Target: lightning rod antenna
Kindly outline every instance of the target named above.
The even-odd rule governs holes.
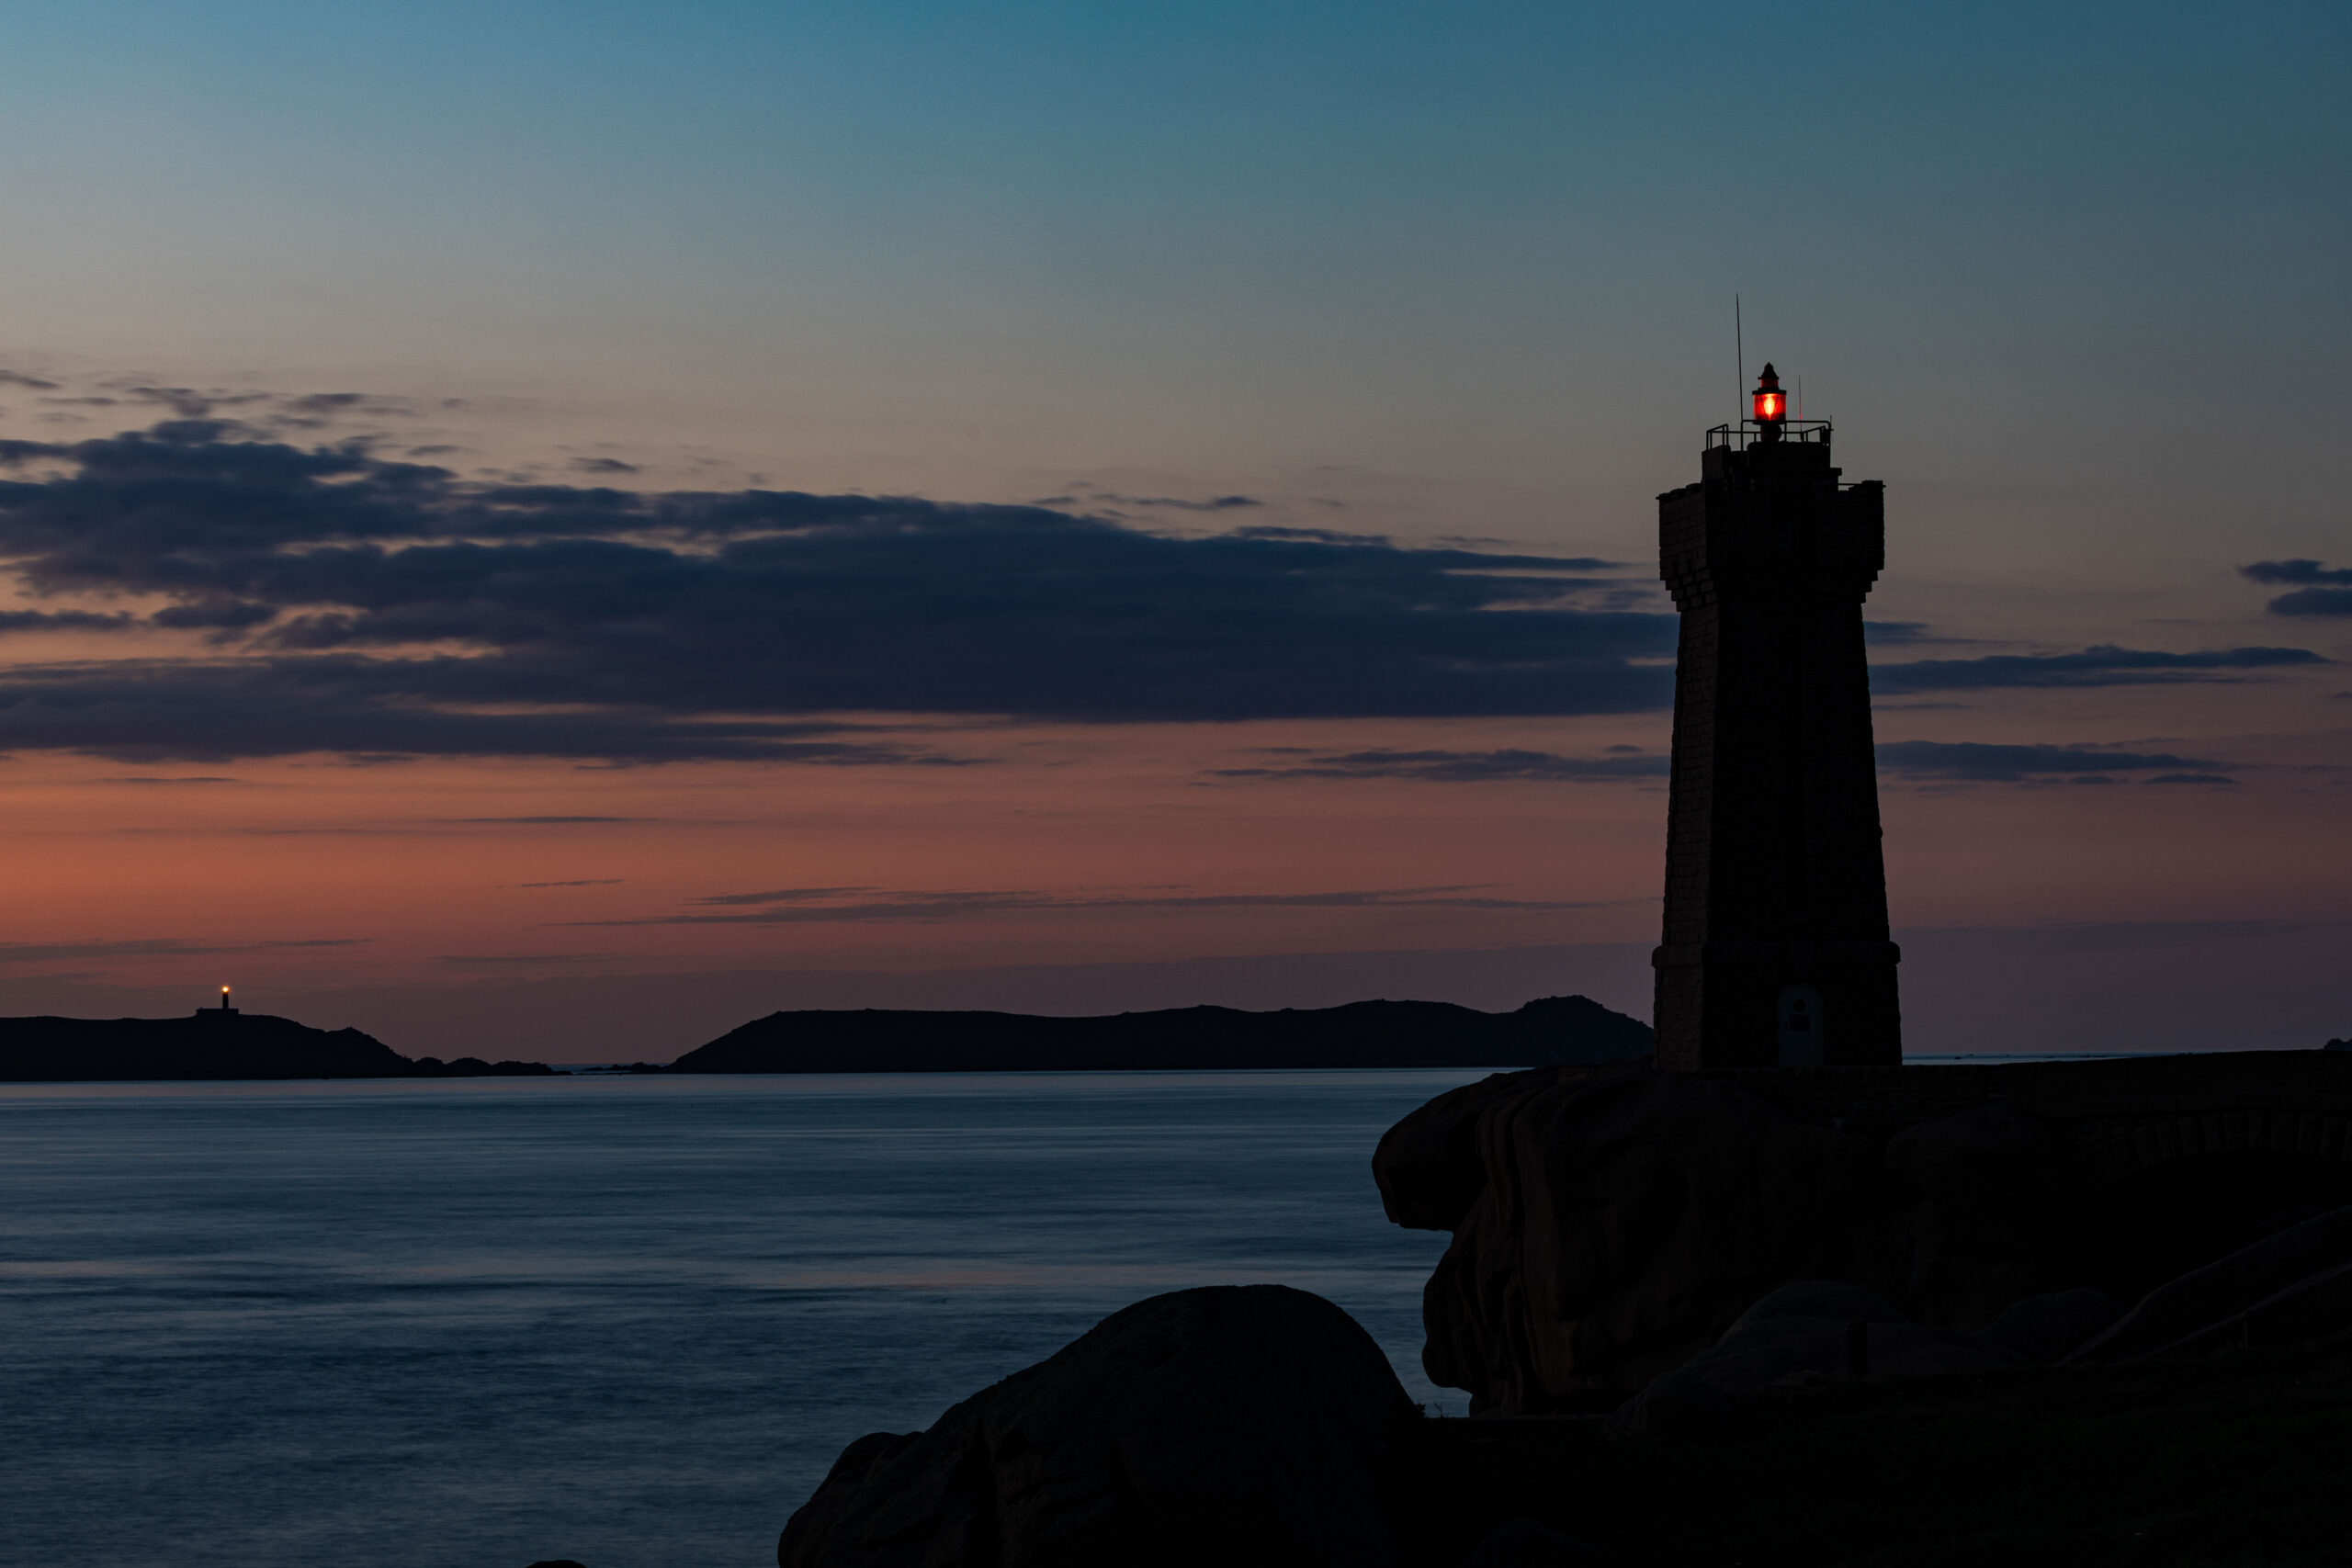
[[[1735,404],[1736,413],[1734,427],[1735,433],[1745,417],[1743,409],[1746,394],[1746,381],[1744,354],[1744,332],[1741,317],[1739,294],[1735,293],[1736,349],[1737,379]]]

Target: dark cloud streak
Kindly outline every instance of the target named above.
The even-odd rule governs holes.
[[[0,943],[0,964],[98,958],[160,958],[223,955],[288,950],[350,947],[363,944],[369,939],[316,939],[235,943],[201,943],[175,939],[136,939],[132,940],[40,943]]]
[[[625,919],[564,922],[571,926],[765,925],[904,921],[931,922],[978,916],[1063,910],[1205,910],[1252,908],[1555,911],[1599,907],[1591,903],[1501,898],[1480,894],[1474,886],[1281,894],[1091,896],[1055,895],[1033,890],[960,890],[899,893],[852,902],[820,902],[820,896],[865,893],[871,889],[787,889],[770,894],[720,895],[699,900],[704,905],[761,905],[740,914],[687,913]]]
[[[463,700],[474,674],[468,660],[372,660],[338,657],[227,662],[122,661],[91,665],[19,667],[0,677],[0,736],[13,748],[64,750],[130,762],[201,761],[334,751],[360,760],[396,761],[408,756],[530,756],[626,763],[720,760],[842,765],[957,765],[969,761],[861,738],[856,727],[807,720],[678,718],[650,705],[579,712],[494,713],[436,705]]]
[[[2087,777],[2121,773],[2170,772],[2176,773],[2198,773],[2197,782],[2217,782],[2209,771],[2222,765],[2214,761],[2164,753],[2138,753],[2079,746],[1913,740],[1880,743],[1875,750],[1880,771],[1922,778],[2013,783],[2033,778]]]
[[[0,611],[0,634],[24,632],[65,631],[92,631],[111,632],[133,629],[139,623],[127,613],[105,613],[68,610],[64,611]]]
[[[2302,558],[2251,563],[2239,569],[2242,575],[2255,581],[2267,583],[2352,585],[2352,569],[2329,569],[2319,561]]]
[[[1576,757],[1514,748],[1483,751],[1376,750],[1308,758],[1295,764],[1211,770],[1211,776],[1234,779],[1397,779],[1447,783],[1512,781],[1565,782],[1617,782],[1664,778],[1670,771],[1668,759],[1662,755],[1620,755]]]
[[[2295,591],[2272,599],[2266,607],[2273,615],[2294,617],[2331,617],[2352,616],[2352,569],[2330,569],[2320,562],[2303,558],[2285,560],[2255,562],[2239,568],[2241,574],[2251,581],[2264,583],[2298,585]]]
[[[0,677],[0,743],[148,759],[345,751],[375,754],[526,754],[639,761],[705,758],[856,763],[939,760],[868,743],[814,739],[813,715],[928,713],[1082,722],[1608,713],[1655,710],[1670,701],[1671,615],[1569,604],[1580,590],[1625,590],[1597,559],[1397,547],[1383,540],[1272,528],[1182,539],[1046,508],[753,490],[711,492],[469,482],[432,465],[378,459],[362,441],[301,448],[212,415],[221,397],[153,387],[135,393],[187,414],[145,431],[80,443],[0,442],[0,460],[28,476],[0,484],[0,552],[32,592],[161,595],[177,601],[153,620],[242,645],[221,660],[52,665]],[[497,717],[477,710],[499,705],[571,709]]]
[[[2332,663],[2319,654],[2302,649],[2256,647],[2176,653],[2100,645],[2075,653],[2050,655],[1992,655],[1973,659],[1917,660],[1872,665],[1869,675],[1873,696],[1897,696],[1924,692],[2010,688],[2089,688],[2121,685],[2223,682],[2256,678],[2259,673]]]

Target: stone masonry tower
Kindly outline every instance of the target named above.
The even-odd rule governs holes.
[[[1890,941],[1860,607],[1884,561],[1883,484],[1844,483],[1831,461],[1829,424],[1792,421],[1771,365],[1753,395],[1754,419],[1708,432],[1701,481],[1659,496],[1661,574],[1680,614],[1663,940],[1655,953],[1657,1063],[1668,1069],[1900,1063],[1897,947]]]

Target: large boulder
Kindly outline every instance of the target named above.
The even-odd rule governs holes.
[[[1370,1335],[1330,1302],[1284,1286],[1202,1288],[1154,1297],[1118,1312],[1055,1355],[951,1407],[927,1432],[872,1435],[849,1445],[815,1495],[790,1518],[778,1545],[779,1568],[1078,1568],[1235,1562],[1374,1568],[1396,1561],[1398,1545],[1384,1503],[1384,1476],[1417,1413]]]
[[[1669,1073],[1634,1066],[1555,1067],[1495,1077],[1440,1097],[1388,1132],[1373,1167],[1391,1219],[1454,1235],[1425,1292],[1425,1366],[1435,1382],[1470,1391],[1474,1414],[1608,1410],[1719,1342],[1749,1303],[1792,1280],[1836,1280],[1882,1296],[1914,1325],[1973,1335],[2020,1301],[2085,1289],[2127,1303],[2264,1235],[2272,1215],[2352,1204],[2352,1057],[2304,1051],[2041,1064]],[[2047,1359],[2104,1327],[2089,1297],[2035,1310],[2045,1321],[2022,1343],[1995,1342],[2029,1360]],[[2346,1279],[2267,1310],[2272,1328],[2324,1318]]]

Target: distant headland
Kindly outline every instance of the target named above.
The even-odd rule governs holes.
[[[1093,1017],[1055,1017],[978,1011],[855,1010],[779,1011],[742,1025],[665,1066],[641,1062],[615,1071],[737,1074],[1520,1067],[1648,1062],[1653,1051],[1650,1027],[1581,996],[1538,998],[1510,1013],[1489,1013],[1442,1002],[1373,1000],[1324,1009],[1254,1012],[1208,1006]],[[420,1078],[552,1076],[545,1063],[404,1057],[359,1029],[319,1030],[282,1017],[242,1012],[223,1003],[181,1018],[92,1020],[47,1016],[0,1020],[0,1082],[214,1079]]]
[[[1323,1009],[1255,1012],[1209,1006],[1087,1017],[1052,1017],[982,1011],[842,1010],[777,1011],[685,1054],[665,1070],[682,1073],[795,1073],[1505,1067],[1647,1061],[1653,1051],[1650,1027],[1581,996],[1538,998],[1510,1013],[1496,1014],[1442,1002],[1372,1000]]]
[[[356,1028],[322,1031],[284,1018],[242,1012],[224,1005],[183,1018],[90,1020],[50,1016],[0,1019],[0,1081],[25,1082],[205,1079],[417,1078],[550,1075],[552,1068],[537,1063],[404,1057]]]

